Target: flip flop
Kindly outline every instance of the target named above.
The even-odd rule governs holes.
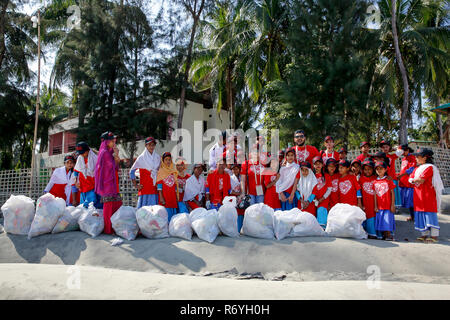
[[[428,243],[436,243],[439,241],[435,239],[434,239],[430,237],[424,240],[426,241],[423,242]]]
[[[424,242],[426,238],[425,236],[421,237],[416,238],[417,242],[418,241]]]

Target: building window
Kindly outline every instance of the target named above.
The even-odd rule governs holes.
[[[76,133],[68,131],[64,133],[64,153],[74,152],[76,149],[77,136]]]
[[[60,132],[49,136],[49,156],[55,155],[62,154],[63,146],[63,132]]]

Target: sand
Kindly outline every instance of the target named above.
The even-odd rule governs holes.
[[[397,241],[361,240],[327,237],[286,238],[280,241],[259,239],[242,236],[238,239],[219,236],[214,243],[210,244],[195,237],[190,241],[174,238],[151,240],[142,237],[113,248],[109,243],[114,237],[105,234],[93,239],[81,231],[50,235],[43,235],[29,240],[24,236],[0,234],[0,299],[90,298],[151,299],[365,299],[450,299],[450,215],[439,214],[441,230],[440,242],[436,244],[426,244],[413,241],[418,235],[412,223],[406,221],[407,215],[396,215],[397,228],[396,235]],[[66,271],[73,265],[81,267],[82,288],[76,291],[63,288],[69,275]],[[368,290],[366,281],[372,274],[370,267],[380,271],[381,290]]]

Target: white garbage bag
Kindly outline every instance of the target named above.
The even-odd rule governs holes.
[[[283,211],[274,211],[274,229],[275,237],[280,240],[288,236],[296,224],[298,224],[300,219],[299,215],[301,210],[297,208],[292,208],[294,209]]]
[[[217,210],[215,209],[207,210],[203,208],[196,208],[191,212],[189,216],[191,223],[193,229],[199,238],[210,243],[214,241],[218,235],[220,231],[217,222]]]
[[[139,228],[136,217],[136,211],[134,207],[128,206],[122,206],[112,215],[111,220],[112,227],[117,235],[125,239],[130,241],[135,239],[139,231]]]
[[[270,239],[274,239],[274,230],[273,225],[274,209],[263,203],[259,203],[249,206],[245,211],[243,225],[242,230],[243,234],[253,237],[259,238]]]
[[[237,200],[236,196],[228,196],[224,197],[224,198],[222,202],[223,205],[231,205],[236,208],[237,206]]]
[[[189,218],[189,214],[185,213],[178,213],[180,214],[175,214],[171,219],[169,225],[169,232],[170,236],[175,237],[184,238],[182,239],[190,240],[192,239],[193,229],[192,231],[191,223]]]
[[[300,211],[298,218],[293,228],[287,237],[294,237],[315,236],[325,236],[326,234],[325,232],[318,222],[315,216],[308,212]]]
[[[366,216],[363,210],[362,210],[357,206],[352,206],[348,204],[344,204],[340,203],[335,205],[328,214],[327,220],[327,224],[325,232],[330,236],[339,237],[344,237],[360,239],[367,239],[367,234],[363,228],[362,223],[366,220]]]
[[[136,211],[136,217],[138,225],[143,235],[148,238],[152,239],[169,237],[168,228],[168,214],[166,210],[163,206],[159,205],[154,205],[152,206],[144,206],[140,208]]]
[[[78,221],[82,214],[88,210],[81,204],[77,207],[71,206],[67,206],[64,211],[64,214],[58,220],[52,231],[53,234],[64,232],[80,230],[79,229]]]
[[[92,201],[88,207],[87,211],[83,212],[78,221],[79,226],[82,231],[88,234],[92,237],[95,237],[101,234],[104,228],[103,210],[95,208]]]
[[[27,235],[30,229],[35,213],[35,208],[34,201],[30,198],[23,195],[19,195],[17,196],[11,195],[9,199],[2,205],[1,210],[3,214],[4,218],[4,231],[8,233],[20,235]]]
[[[36,208],[36,212],[28,234],[28,239],[42,234],[51,233],[59,218],[64,215],[64,211],[66,207],[66,203],[64,199],[56,197],[50,193],[46,193],[37,200]]]
[[[226,203],[219,208],[218,213],[218,226],[220,230],[224,234],[230,237],[238,237],[239,235],[237,223],[237,218],[238,216],[237,211],[235,206],[230,203]]]

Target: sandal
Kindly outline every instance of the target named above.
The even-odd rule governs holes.
[[[424,242],[427,243],[437,243],[438,241],[439,240],[429,237],[425,239]]]
[[[419,237],[415,240],[422,242],[424,242],[426,238],[426,236],[421,236],[423,237]]]

